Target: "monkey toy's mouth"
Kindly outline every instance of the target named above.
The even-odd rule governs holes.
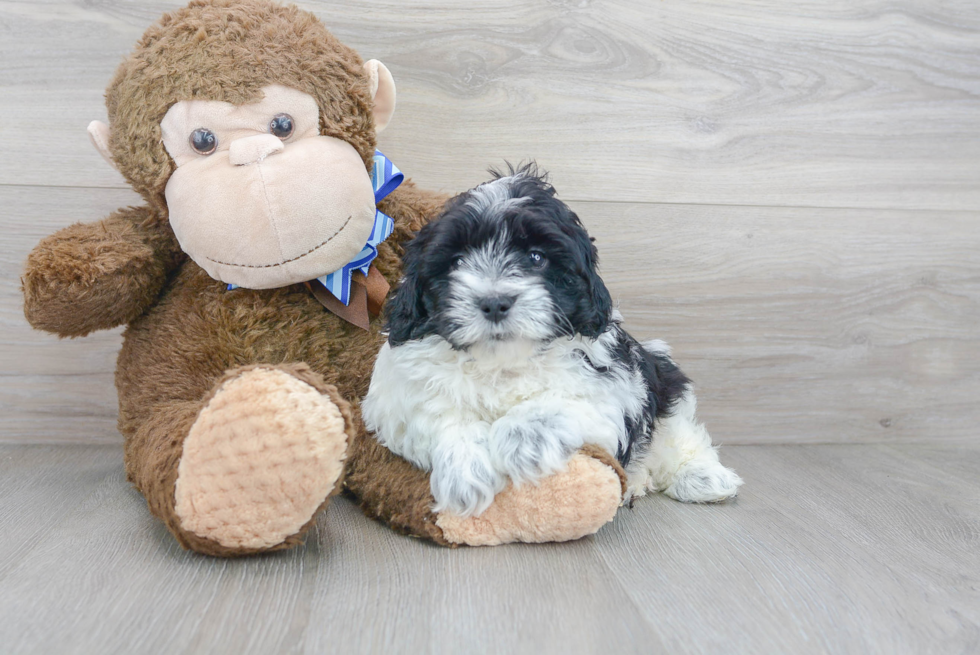
[[[295,257],[278,262],[267,264],[242,264],[218,261],[210,258],[207,258],[213,263],[225,266],[248,268],[269,268],[282,266],[313,254],[325,246],[343,231],[350,223],[351,217],[348,217],[340,228],[335,233],[319,244],[315,246],[308,251]]]

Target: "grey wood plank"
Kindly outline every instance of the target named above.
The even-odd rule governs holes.
[[[975,555],[980,529],[980,486],[974,473],[980,465],[980,448],[905,445],[740,446],[724,449],[724,456],[748,481],[736,502],[715,506],[688,506],[660,497],[643,498],[594,537],[568,544],[451,550],[401,537],[363,517],[349,501],[337,498],[318,522],[305,547],[286,553],[229,562],[181,552],[124,480],[118,447],[0,446],[0,618],[0,640],[6,652],[205,652],[226,653],[279,652],[618,652],[969,653],[980,644],[980,574]]]
[[[980,215],[965,213],[793,209],[581,203],[573,205],[597,240],[603,273],[631,331],[641,338],[662,337],[674,346],[676,359],[698,385],[701,415],[716,438],[724,443],[765,443],[791,436],[797,442],[858,441],[975,441],[980,410]]]
[[[598,242],[604,275],[631,331],[639,338],[664,338],[674,346],[676,359],[699,385],[702,418],[721,443],[828,442],[974,442],[980,417],[980,243],[980,215],[971,213],[877,210],[747,208],[617,203],[572,203]],[[63,340],[30,330],[23,317],[18,279],[25,256],[40,237],[78,219],[93,220],[137,198],[122,190],[0,187],[0,226],[7,236],[0,244],[0,364],[0,441],[108,442],[117,440],[112,372],[120,341],[118,330],[78,340]]]
[[[0,582],[11,568],[15,567],[22,557],[45,539],[49,533],[99,490],[108,477],[114,477],[118,470],[119,448],[83,446],[64,446],[56,448],[18,448],[0,447],[0,523]]]
[[[402,538],[390,539],[387,527],[368,522],[353,508],[343,516],[350,535],[330,560],[330,568],[319,570],[310,615],[312,625],[358,625],[363,627],[350,643],[350,652],[513,653],[570,652],[660,652],[663,646],[653,630],[644,622],[624,591],[612,581],[597,555],[600,542],[592,538],[569,544],[550,544],[498,553],[496,549],[443,550],[430,544]],[[310,630],[304,637],[303,652],[319,653],[331,650],[336,639],[330,630]],[[344,580],[343,591],[337,589],[336,579]]]
[[[736,502],[725,506],[680,506],[658,496],[615,522],[602,536],[602,559],[666,637],[668,648],[705,652],[967,653],[980,646],[980,570],[975,553],[980,531],[980,487],[976,473],[980,466],[977,448],[946,449],[910,446],[825,446],[728,447],[722,455],[748,481]],[[973,468],[974,475],[959,480],[945,474],[946,462],[956,459]],[[691,624],[701,630],[695,649],[687,639]],[[638,570],[650,572],[646,585],[635,584]]]
[[[886,0],[729,3],[722,0],[647,3],[628,0],[517,3],[501,0],[480,3],[377,0],[302,2],[321,16],[338,36],[367,56],[388,62],[399,86],[399,112],[380,142],[385,152],[427,187],[457,190],[483,180],[486,165],[532,156],[556,173],[573,199],[725,204],[979,209],[980,187],[976,183],[980,141],[980,5],[971,1]],[[7,155],[0,161],[0,183],[118,187],[124,184],[91,150],[84,129],[90,119],[104,117],[101,94],[117,64],[157,14],[183,2],[109,0],[100,2],[0,1],[0,134]]]
[[[451,550],[399,536],[362,516],[349,500],[337,499],[320,521],[305,548],[266,557],[224,561],[181,552],[159,524],[148,516],[141,498],[125,484],[119,462],[94,493],[80,481],[65,484],[86,499],[0,575],[0,640],[6,652],[122,653],[191,652],[242,653],[285,652],[541,652],[556,648],[584,652],[607,646],[621,652],[658,647],[654,636],[595,554],[593,540],[529,550]],[[30,516],[52,510],[49,490],[30,481],[37,450],[57,458],[57,447],[4,448],[18,464],[8,471],[17,485],[33,491],[18,520],[6,523],[13,539],[31,527]],[[596,607],[617,607],[617,612],[595,612]],[[61,458],[62,469],[74,466]],[[7,553],[0,549],[0,567]],[[583,590],[569,595],[569,587]]]

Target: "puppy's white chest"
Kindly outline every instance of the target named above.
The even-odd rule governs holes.
[[[457,366],[455,376],[449,369],[453,364],[447,364],[447,378],[461,377],[453,382],[453,386],[458,389],[465,389],[467,393],[461,397],[461,405],[478,414],[480,419],[491,423],[501,417],[510,409],[519,404],[539,397],[550,390],[554,390],[556,361],[546,361],[525,362],[513,367],[488,369],[473,361],[469,361]]]
[[[577,338],[552,342],[545,346],[505,344],[490,351],[456,351],[441,337],[429,337],[393,348],[386,344],[379,353],[369,393],[362,404],[362,415],[369,430],[374,431],[382,444],[422,468],[429,468],[434,450],[441,444],[456,442],[487,444],[496,423],[515,411],[511,421],[550,421],[549,414],[564,415],[563,432],[588,435],[613,453],[623,428],[623,401],[636,395],[610,384],[610,377],[597,374],[587,362],[602,361],[593,347]]]

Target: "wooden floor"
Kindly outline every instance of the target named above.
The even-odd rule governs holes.
[[[456,192],[483,180],[488,166],[535,157],[598,240],[603,274],[633,333],[671,341],[677,359],[698,384],[701,415],[747,484],[736,503],[709,507],[684,506],[658,497],[643,500],[594,537],[573,544],[446,550],[394,535],[339,498],[319,520],[305,549],[241,562],[206,559],[181,551],[124,480],[112,382],[120,330],[67,341],[31,331],[23,318],[18,278],[25,256],[40,237],[75,221],[90,221],[139,200],[89,146],[84,126],[105,116],[103,92],[116,66],[150,23],[181,0],[0,0],[0,542],[0,653],[347,652],[475,652],[980,653],[980,108],[980,4],[973,0],[753,0],[327,0],[307,3],[345,43],[388,64],[398,85],[398,110],[379,147],[424,187]]]
[[[980,645],[980,568],[980,494],[976,481],[980,449],[915,445],[731,446],[723,455],[747,480],[737,501],[719,506],[686,506],[659,496],[642,499],[594,536],[570,544],[447,549],[399,536],[366,518],[346,499],[337,499],[318,522],[306,547],[282,554],[243,560],[216,560],[181,551],[124,480],[119,450],[111,446],[0,446],[0,649],[5,653],[234,653],[415,652],[446,653],[971,653]]]

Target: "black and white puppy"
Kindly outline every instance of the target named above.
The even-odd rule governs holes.
[[[453,198],[440,217],[424,227],[405,250],[404,277],[387,308],[389,337],[379,354],[362,412],[367,427],[392,451],[429,472],[436,508],[464,515],[482,514],[509,479],[518,484],[534,481],[564,468],[569,457],[584,444],[596,444],[616,456],[628,473],[628,499],[656,490],[686,502],[715,502],[734,496],[742,480],[731,470],[721,465],[706,429],[695,420],[695,398],[691,384],[674,363],[663,341],[640,344],[621,327],[621,319],[597,270],[597,251],[578,217],[559,199],[545,177],[531,164]]]

